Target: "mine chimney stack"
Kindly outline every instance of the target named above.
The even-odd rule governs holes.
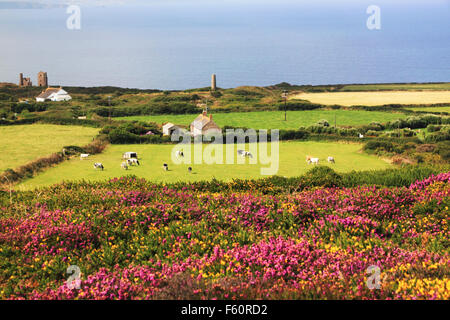
[[[216,78],[216,74],[212,74],[211,83],[211,91],[215,91],[217,88]]]

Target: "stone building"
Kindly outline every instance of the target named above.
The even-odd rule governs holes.
[[[23,87],[32,86],[32,83],[30,78],[25,78],[23,77],[23,73],[20,73],[19,76],[19,86]]]
[[[48,81],[47,72],[40,71],[38,74],[38,86],[43,87],[48,87]]]
[[[67,101],[72,99],[70,95],[64,90],[60,87],[61,88],[47,88],[46,90],[42,91],[40,95],[36,97],[36,101],[39,102],[44,102],[48,100],[53,101]]]
[[[209,133],[213,134],[217,133],[221,134],[222,132],[221,128],[212,120],[212,115],[207,116],[207,111],[203,111],[203,113],[198,116],[191,124],[190,127],[191,135],[193,136],[206,135]]]

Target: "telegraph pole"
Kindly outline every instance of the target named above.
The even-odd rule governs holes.
[[[285,103],[284,107],[285,115],[285,121],[287,121],[287,105],[288,91],[286,90],[284,90],[282,95],[282,99],[283,98]]]

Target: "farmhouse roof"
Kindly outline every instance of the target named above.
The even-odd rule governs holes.
[[[63,89],[61,88],[50,88],[50,87],[45,90],[41,92],[41,94],[36,98],[41,98],[46,99],[48,98],[53,94],[58,92]]]
[[[173,127],[176,127],[176,125],[173,125],[175,124],[169,122],[169,123],[164,124],[163,127],[164,128],[168,128],[169,129]]]
[[[208,127],[214,127],[219,128],[216,123],[212,120],[212,115],[207,115],[206,111],[205,111],[196,118],[191,124],[193,126],[198,129],[202,129],[208,125],[210,126]]]

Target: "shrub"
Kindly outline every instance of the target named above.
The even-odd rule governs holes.
[[[416,152],[420,153],[433,152],[436,150],[436,146],[432,144],[421,144],[423,145],[418,145],[416,148]]]
[[[435,125],[429,124],[431,125],[428,125],[426,129],[427,129],[427,131],[431,133],[434,132],[440,131],[442,127],[437,125]]]
[[[446,140],[448,141],[441,142],[437,144],[437,148],[436,152],[440,155],[443,160],[448,161],[450,160],[450,141]]]
[[[295,140],[306,139],[309,135],[309,134],[306,130],[302,129],[298,129],[300,130],[280,130],[280,140]]]
[[[368,130],[366,133],[367,137],[368,136],[376,137],[380,135],[381,134],[377,131],[372,130]]]
[[[426,143],[433,143],[450,140],[450,133],[446,132],[436,132],[434,133],[427,135],[424,140]]]
[[[338,174],[332,169],[326,166],[317,166],[310,170],[303,176],[301,177],[300,181],[300,185],[302,188],[315,187],[338,187],[342,186],[342,177]]]
[[[285,104],[283,101],[283,103],[279,103],[277,106],[279,110],[285,110],[285,108],[288,110],[292,111],[307,110],[312,110],[317,109],[323,107],[322,105],[318,104],[313,104],[307,101],[290,101]]]
[[[325,127],[329,127],[330,126],[329,122],[325,119],[323,119],[319,121],[318,120],[317,125]]]
[[[376,139],[377,140],[373,140],[369,141],[364,145],[363,150],[368,151],[373,151],[380,152],[378,151],[393,152],[395,149],[395,145],[391,142],[386,140]]]
[[[364,185],[377,185],[395,187],[407,187],[419,180],[425,179],[433,174],[437,174],[441,172],[447,171],[447,169],[440,170],[436,168],[421,166],[412,166],[408,165],[400,168],[382,170],[360,171],[353,171],[349,173],[342,174],[343,184],[346,187],[354,187]]]

